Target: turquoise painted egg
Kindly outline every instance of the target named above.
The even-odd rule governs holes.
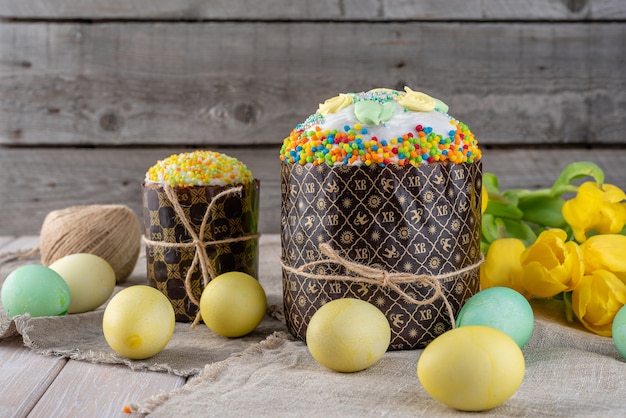
[[[61,276],[50,268],[40,265],[26,265],[16,269],[8,275],[3,284],[0,293],[2,304],[9,317],[27,313],[32,317],[65,315],[70,305],[71,300],[69,287]]]
[[[614,318],[612,325],[612,338],[616,347],[618,351],[625,360],[626,358],[626,305],[619,310]]]
[[[471,325],[482,325],[497,329],[508,335],[517,343],[520,348],[524,347],[531,337],[534,327],[534,316],[532,308],[526,298],[518,292],[512,289],[504,287],[492,287],[479,292],[470,298],[461,309],[456,320],[456,327]]]

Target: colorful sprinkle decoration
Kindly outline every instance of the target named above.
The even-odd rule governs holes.
[[[366,93],[353,94],[353,100],[343,100],[343,107],[325,115],[318,112],[296,127],[283,142],[280,153],[280,159],[286,164],[326,164],[330,166],[341,165],[382,165],[395,164],[402,166],[409,164],[416,166],[423,163],[448,162],[457,164],[472,163],[481,158],[481,152],[474,136],[466,125],[447,115],[447,106],[437,99],[432,99],[439,105],[430,111],[411,111],[396,103],[395,115],[388,121],[382,121],[377,125],[362,124],[354,115],[355,103],[364,100],[371,100],[377,103],[393,101],[403,97],[399,92],[390,93],[389,89],[377,89]],[[383,138],[372,133],[375,129],[379,134],[388,123],[394,127],[388,131],[399,133],[389,137]],[[438,130],[425,124],[430,121],[437,122]]]
[[[217,152],[202,150],[197,151],[174,154],[163,160],[159,161],[146,172],[145,183],[168,184],[173,187],[206,186],[223,186],[233,184],[246,184],[253,181],[252,173],[244,164],[237,159]]]

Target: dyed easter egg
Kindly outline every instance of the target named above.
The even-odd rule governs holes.
[[[310,319],[306,333],[306,342],[309,352],[317,362],[330,369],[341,372],[354,372],[366,369],[376,363],[388,349],[391,337],[391,331],[389,323],[384,314],[373,305],[362,300],[351,298],[343,298],[331,301],[325,304],[316,311]]]
[[[71,297],[69,288],[61,276],[50,268],[40,265],[27,265],[18,268],[9,274],[2,285],[1,294],[2,304],[9,317],[27,313],[33,317],[66,315],[71,302]]]
[[[456,326],[461,327],[469,325],[482,325],[495,328],[507,334],[517,343],[520,348],[524,347],[531,337],[534,327],[534,316],[532,308],[525,297],[515,290],[504,287],[492,287],[481,291],[472,296],[461,308],[456,321]]]
[[[495,407],[505,402],[517,391],[523,380],[525,369],[525,361],[521,350],[515,341],[506,334],[494,328],[478,325],[472,325],[453,329],[440,335],[425,348],[418,360],[417,375],[420,382],[428,394],[438,401],[454,409],[465,411],[484,411]]]
[[[612,338],[617,349],[624,359],[626,359],[626,305],[619,310],[614,318],[612,325]]]
[[[102,305],[112,294],[116,283],[116,278],[114,270],[107,261],[100,257],[92,254],[81,253],[66,256],[59,259],[49,266],[53,270],[57,272],[65,281],[70,289],[71,297],[71,303],[67,313],[80,313],[90,311]]]
[[[105,309],[102,324],[104,336],[110,347],[119,354],[130,359],[143,359],[151,357],[163,350],[173,335],[175,324],[175,316],[173,308],[167,297],[158,290],[152,287],[144,285],[135,285],[124,289],[118,293],[110,300]]]
[[[233,271],[221,274],[211,280],[202,293],[200,301],[200,311],[204,324],[214,332],[225,337],[240,337],[253,331],[260,323],[264,317],[267,306],[266,294],[258,281],[253,277],[245,273]]]

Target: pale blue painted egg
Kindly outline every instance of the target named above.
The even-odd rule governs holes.
[[[615,345],[619,353],[626,359],[626,305],[619,310],[614,318],[612,326],[612,337]]]
[[[456,320],[456,327],[471,325],[482,325],[495,328],[507,334],[517,343],[520,348],[524,347],[531,337],[534,327],[534,316],[532,308],[526,298],[518,292],[512,289],[504,287],[492,287],[479,292],[470,298],[461,309]]]
[[[8,275],[3,284],[0,294],[1,301],[4,309],[11,318],[17,315],[28,313],[32,317],[65,315],[70,305],[70,290],[63,278],[56,271],[41,265],[26,265],[16,269]]]

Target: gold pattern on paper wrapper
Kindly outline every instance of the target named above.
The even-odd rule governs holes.
[[[428,164],[417,167],[380,166],[360,167],[341,166],[332,168],[326,165],[306,166],[283,164],[281,168],[282,259],[284,263],[296,268],[322,258],[319,251],[320,244],[327,242],[346,259],[390,272],[436,275],[453,272],[477,263],[480,256],[480,196],[476,191],[481,189],[482,167],[480,161],[473,164]],[[429,305],[419,306],[410,303],[389,288],[361,283],[329,280],[315,280],[283,270],[283,295],[287,325],[292,334],[304,340],[309,319],[324,302],[343,297],[353,297],[365,300],[375,305],[388,317],[392,330],[391,349],[422,348],[452,325],[442,301],[438,300]],[[479,290],[478,269],[442,280],[442,288],[456,315],[464,302]],[[401,284],[402,291],[416,299],[427,299],[433,295],[434,289],[420,283]],[[341,268],[329,263],[326,267],[318,267],[317,274],[343,274]]]
[[[194,320],[199,309],[190,299],[185,290],[185,278],[194,258],[196,249],[192,246],[176,248],[146,244],[148,283],[162,292],[169,298],[175,311],[177,321],[189,322]],[[259,182],[256,180],[248,185],[243,186],[241,195],[228,195],[215,202],[210,218],[205,229],[203,240],[208,242],[257,234],[259,198]],[[143,185],[143,204],[145,236],[150,240],[172,243],[185,243],[190,241],[191,237],[176,214],[163,188],[153,185]],[[258,272],[258,237],[236,242],[211,245],[206,246],[208,258],[216,275],[229,271],[242,271],[257,278]],[[185,215],[198,234],[203,217],[213,197],[225,189],[222,186],[195,186],[174,190]],[[201,270],[197,265],[191,279],[192,294],[196,299],[200,298],[204,286]]]

